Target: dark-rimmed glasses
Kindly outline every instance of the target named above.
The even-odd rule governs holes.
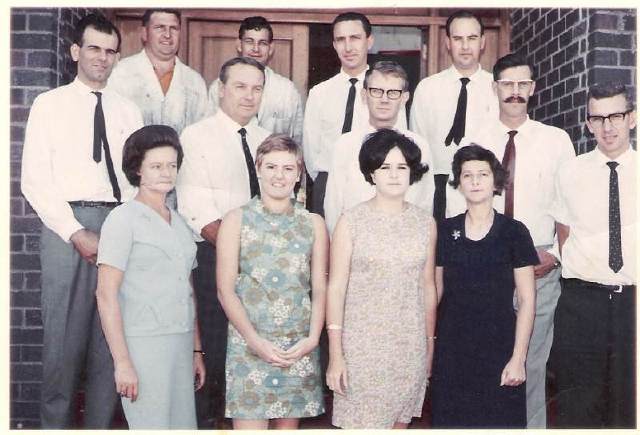
[[[626,115],[632,112],[632,110],[626,110],[628,111],[612,113],[608,115],[587,115],[587,120],[592,126],[597,127],[601,127],[604,123],[605,119],[608,119],[611,124],[618,126],[622,124]]]
[[[380,88],[368,87],[367,90],[370,96],[374,98],[382,98],[383,95],[386,94],[387,98],[391,100],[396,100],[400,98],[404,90],[394,89],[389,89],[385,90]]]

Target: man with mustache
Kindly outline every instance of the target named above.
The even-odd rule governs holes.
[[[476,135],[465,138],[462,145],[473,142],[491,150],[501,162],[508,173],[504,194],[493,202],[497,210],[524,223],[531,235],[541,263],[534,267],[536,282],[536,314],[526,362],[527,428],[546,428],[546,402],[545,398],[546,366],[553,339],[553,323],[555,309],[560,292],[559,254],[555,243],[555,221],[549,212],[555,197],[554,185],[559,165],[575,156],[573,144],[565,131],[530,119],[527,113],[527,104],[534,91],[533,68],[527,59],[517,54],[509,54],[497,60],[493,70],[493,88],[499,102],[499,120]],[[465,211],[464,199],[458,192],[449,188],[447,203],[447,216],[453,216]]]
[[[445,44],[451,56],[452,64],[450,68],[423,79],[416,88],[410,114],[410,129],[428,140],[434,162],[433,170],[435,186],[433,214],[437,221],[442,221],[445,215],[446,193],[446,183],[451,172],[451,164],[462,138],[476,133],[488,123],[497,119],[497,102],[492,90],[491,74],[481,68],[479,61],[485,43],[484,26],[478,17],[466,10],[461,10],[454,13],[447,19]]]
[[[206,384],[195,394],[199,428],[212,427],[216,424],[210,417],[220,420],[224,417],[225,365],[227,330],[227,318],[217,298],[215,269],[217,232],[223,217],[228,211],[243,205],[260,192],[254,161],[256,149],[271,132],[259,126],[255,116],[260,106],[265,77],[263,65],[252,58],[235,57],[222,64],[218,92],[220,108],[215,114],[185,128],[180,138],[184,151],[184,158],[177,181],[178,210],[192,228],[198,246],[197,257],[198,266],[193,273],[194,288],[197,296],[197,307],[207,375]]]
[[[137,106],[108,87],[107,80],[119,56],[121,37],[116,27],[103,17],[92,14],[80,19],[75,28],[70,53],[77,66],[77,75],[71,83],[38,95],[31,108],[26,128],[22,160],[21,187],[23,194],[43,222],[40,245],[43,332],[41,422],[43,429],[71,429],[76,403],[76,390],[81,384],[84,389],[84,424],[86,429],[109,429],[117,400],[113,361],[103,334],[95,297],[97,278],[96,260],[101,226],[108,213],[121,202],[131,199],[135,193],[121,169],[123,145],[130,134],[142,127],[142,117]],[[86,372],[86,382],[80,380]]]
[[[265,84],[260,108],[257,115],[259,125],[274,133],[283,133],[293,138],[298,144],[302,145],[303,106],[300,94],[291,80],[275,72],[268,64],[273,55],[275,47],[272,28],[269,22],[262,16],[252,16],[244,19],[240,25],[236,49],[240,56],[253,58],[265,66]],[[219,79],[217,79],[209,86],[209,99],[213,112],[217,111],[219,105],[218,96]]]

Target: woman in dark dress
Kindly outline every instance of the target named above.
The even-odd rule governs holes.
[[[492,152],[472,143],[454,155],[452,186],[461,192],[467,202],[467,212],[446,220],[439,229],[436,259],[436,281],[440,303],[437,328],[438,344],[435,351],[432,384],[432,427],[447,428],[524,428],[526,424],[525,381],[525,361],[535,313],[535,291],[533,265],[538,264],[538,258],[529,232],[523,224],[493,210],[493,195],[501,191],[505,181],[505,172]],[[514,289],[517,300],[517,312],[514,308]]]

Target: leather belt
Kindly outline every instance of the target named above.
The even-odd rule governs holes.
[[[69,204],[73,206],[84,207],[94,207],[113,208],[121,204],[120,202],[92,201],[85,201],[81,200],[79,201],[69,201]]]
[[[575,283],[579,285],[593,287],[591,288],[602,290],[611,293],[622,293],[625,291],[634,290],[636,286],[634,285],[610,285],[593,282],[583,280],[575,278],[567,278],[564,280],[570,283]]]

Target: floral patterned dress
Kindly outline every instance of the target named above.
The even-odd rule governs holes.
[[[240,269],[236,284],[236,292],[242,303],[252,324],[260,336],[286,350],[309,335],[311,311],[310,292],[310,259],[314,236],[313,225],[309,212],[296,202],[290,213],[278,214],[268,212],[258,198],[253,198],[243,209],[240,242]],[[284,368],[274,367],[253,354],[237,330],[229,323],[226,363],[226,418],[251,419],[294,418],[316,416],[324,412],[318,348],[302,358],[290,367]]]

